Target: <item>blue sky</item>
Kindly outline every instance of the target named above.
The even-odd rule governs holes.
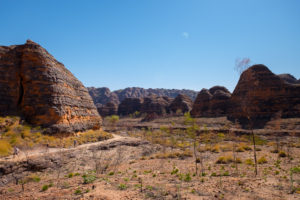
[[[275,73],[292,73],[298,80],[300,76],[300,1],[294,0],[129,0],[88,0],[84,1],[68,0],[0,0],[0,28],[0,45],[23,44],[28,38],[40,44],[61,62],[80,80],[87,86],[108,87],[112,90],[135,86],[147,88],[171,88],[199,90],[217,85],[222,85],[233,91],[240,75],[234,71],[235,59],[247,57],[251,59],[252,64],[261,63],[266,65]]]

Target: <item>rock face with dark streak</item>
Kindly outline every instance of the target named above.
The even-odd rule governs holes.
[[[141,107],[141,113],[145,113],[149,114],[151,113],[155,113],[160,116],[167,114],[169,111],[168,109],[173,99],[165,96],[163,97],[152,95],[151,96],[145,97]]]
[[[141,107],[143,102],[143,99],[139,98],[125,98],[120,104],[118,108],[118,114],[122,116],[124,116],[135,113],[136,111],[139,112],[141,111]]]
[[[227,112],[229,106],[231,93],[224,87],[222,86],[214,86],[208,90],[206,89],[202,89],[199,93],[194,103],[193,108],[191,111],[191,115],[194,117],[217,117],[224,116],[228,113]]]
[[[101,119],[91,98],[86,88],[67,69],[44,49],[39,45],[29,40],[24,45],[4,46],[0,46],[0,115],[21,115],[28,123],[46,128],[46,132],[53,133],[68,133],[90,129],[98,129],[101,125]]]
[[[97,105],[97,109],[100,115],[103,117],[114,115],[117,115],[118,113],[118,104],[111,102],[106,103],[105,105],[101,105],[98,107]]]
[[[231,97],[230,109],[228,113],[228,119],[233,120],[231,121],[238,120],[245,127],[250,124],[254,128],[263,128],[266,122],[275,116],[287,117],[300,117],[300,85],[287,83],[282,77],[274,74],[264,65],[254,65],[242,73],[238,83]],[[248,116],[252,120],[248,121]]]
[[[169,107],[169,111],[173,113],[182,114],[191,110],[193,105],[193,101],[187,96],[182,94],[179,94],[172,102]]]

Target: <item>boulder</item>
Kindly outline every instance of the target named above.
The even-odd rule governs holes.
[[[45,128],[47,133],[68,133],[90,129],[99,129],[102,121],[92,100],[87,90],[80,81],[76,79],[72,73],[65,68],[63,64],[59,62],[43,48],[38,44],[28,40],[25,45],[4,46],[0,46],[0,115],[19,115],[32,125],[41,126]]]
[[[187,95],[179,94],[172,102],[169,107],[169,111],[173,113],[182,114],[186,113],[184,112],[189,112],[192,108],[193,102]],[[179,112],[181,113],[178,113]]]
[[[238,83],[231,97],[230,107],[228,111],[228,119],[233,121],[237,120],[246,128],[263,128],[267,121],[275,117],[300,117],[300,86],[296,84],[290,84],[280,76],[274,74],[265,66],[260,64],[258,65],[254,65],[242,73]]]

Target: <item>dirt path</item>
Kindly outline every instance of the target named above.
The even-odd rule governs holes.
[[[107,144],[118,141],[127,140],[136,140],[135,138],[127,137],[119,136],[121,135],[112,134],[113,136],[113,138],[106,140],[101,141],[92,143],[88,143],[69,148],[39,148],[27,151],[20,151],[19,155],[15,156],[15,157],[12,155],[7,157],[1,158],[0,159],[0,163],[2,162],[6,162],[10,161],[11,162],[15,162],[19,161],[26,160],[27,156],[28,158],[37,157],[43,155],[56,153],[59,152],[63,152],[77,150],[95,146],[98,146],[102,144]]]

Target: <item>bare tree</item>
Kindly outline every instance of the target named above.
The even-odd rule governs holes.
[[[97,174],[100,173],[102,173],[103,169],[102,168],[102,161],[103,151],[100,151],[100,154],[97,154],[97,151],[92,151],[92,157],[95,163],[95,170]]]
[[[247,96],[243,96],[240,103],[242,104],[242,118],[243,118],[247,119],[248,127],[251,133],[253,146],[253,155],[255,163],[255,174],[256,176],[258,174],[257,165],[256,146],[256,142],[255,139],[256,137],[254,131],[254,122],[252,110],[250,105],[254,102],[249,100],[252,99],[249,97],[253,96],[257,96],[255,94],[255,89],[251,87],[246,95]],[[249,68],[251,61],[249,58],[244,58],[242,59],[237,59],[235,65],[235,71],[236,71],[240,74],[242,74],[245,70]],[[254,82],[254,87],[258,87],[257,82]],[[250,74],[247,74],[247,76],[250,76]],[[252,77],[248,77],[249,80]]]
[[[242,58],[237,58],[235,62],[235,66],[234,70],[238,72],[241,75],[243,72],[244,71],[249,68],[251,61],[249,58],[245,58],[241,59]]]

